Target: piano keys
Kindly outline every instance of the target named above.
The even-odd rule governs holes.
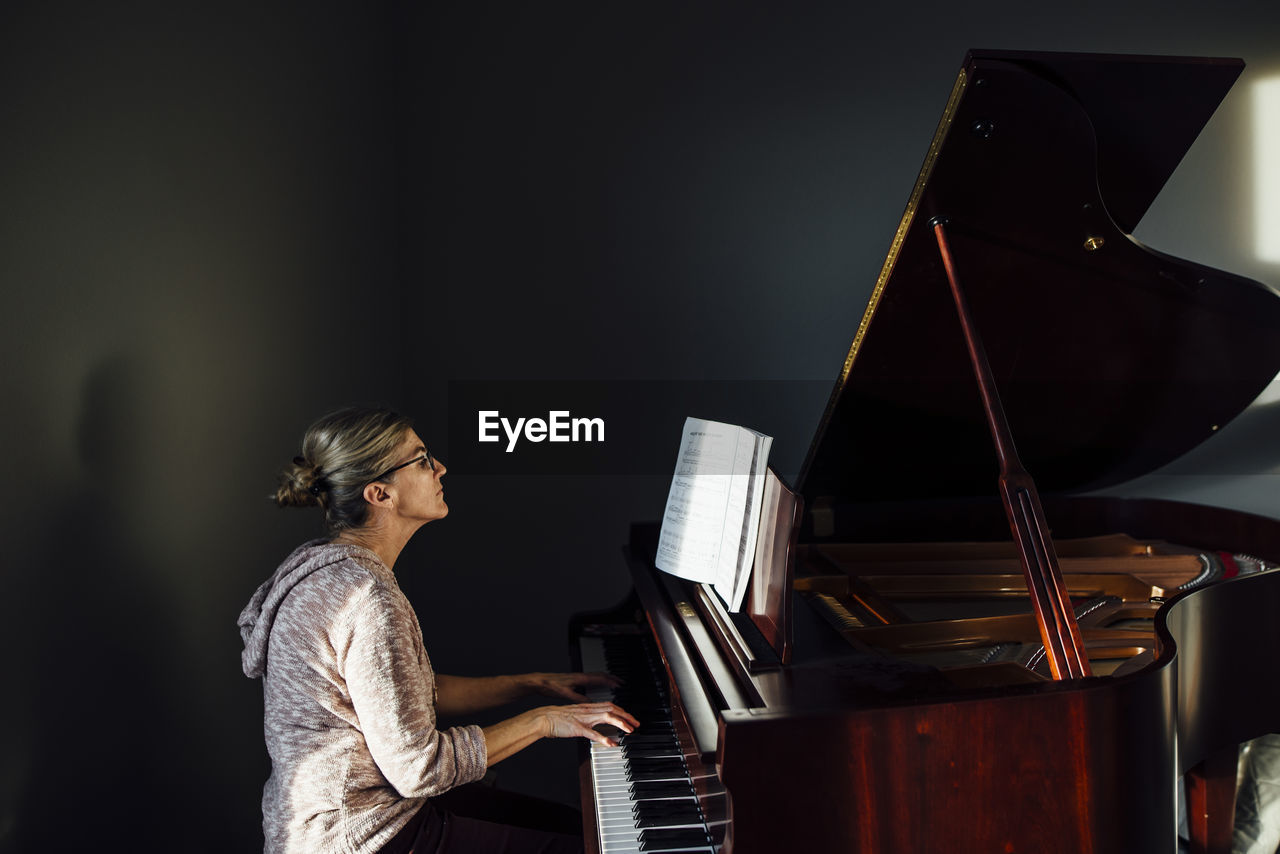
[[[967,56],[796,484],[794,503],[805,510],[780,597],[763,624],[724,613],[712,593],[654,569],[657,523],[635,525],[625,554],[635,593],[615,611],[575,617],[570,654],[593,661],[595,638],[648,638],[660,728],[679,744],[645,741],[659,757],[591,749],[581,769],[588,849],[609,852],[685,843],[721,854],[920,851],[1163,852],[1175,848],[1175,787],[1187,776],[1192,851],[1227,850],[1236,744],[1280,728],[1280,681],[1258,677],[1247,662],[1279,656],[1280,521],[1219,508],[1090,494],[1153,470],[1191,449],[1239,414],[1280,370],[1280,297],[1258,283],[1148,250],[1128,235],[1241,71],[1239,60],[973,51]],[[931,223],[946,221],[947,244],[1021,459],[1039,491],[1048,532],[1061,551],[1060,575],[1091,675],[1058,679],[1043,666],[1044,627],[1013,564],[1020,554],[996,493],[997,460]],[[659,775],[662,788],[622,780],[647,770]],[[669,790],[679,805],[649,805]]]
[[[639,631],[580,637],[580,664],[585,671],[605,671],[617,676],[625,683],[618,689],[594,688],[587,692],[591,700],[612,700],[639,718],[642,725],[630,734],[617,734],[618,747],[590,744],[590,775],[598,851],[602,854],[631,854],[635,852],[687,852],[709,854],[715,850],[673,720],[665,676],[652,638]]]

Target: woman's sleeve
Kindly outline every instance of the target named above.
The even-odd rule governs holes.
[[[437,729],[433,701],[434,679],[429,667],[420,662],[414,636],[418,632],[406,599],[378,585],[352,607],[350,642],[345,655],[344,677],[369,751],[385,778],[403,797],[428,797],[482,778],[488,762],[483,734],[479,726],[456,727],[441,731]]]

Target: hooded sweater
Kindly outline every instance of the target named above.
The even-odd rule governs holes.
[[[296,549],[254,595],[238,619],[244,646],[242,665],[247,677],[263,679],[265,741],[273,766],[262,798],[266,852],[375,852],[394,837],[429,797],[483,777],[487,763],[486,745],[480,726],[436,729],[434,676],[417,618],[390,569],[373,552],[357,546],[313,541]]]

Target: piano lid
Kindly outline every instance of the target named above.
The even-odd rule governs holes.
[[[930,221],[944,215],[957,270],[993,371],[1020,457],[1042,492],[1076,491],[1113,484],[1150,471],[1198,445],[1245,408],[1280,370],[1280,297],[1259,283],[1150,251],[1128,235],[1244,67],[1239,60],[972,51],[966,58],[876,286],[801,472],[798,488],[811,508],[824,497],[852,501],[993,496],[999,469]]]

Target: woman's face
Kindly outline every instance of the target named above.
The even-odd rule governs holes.
[[[396,506],[400,516],[424,522],[446,517],[449,508],[444,500],[441,480],[447,468],[438,459],[430,458],[434,463],[434,472],[429,461],[426,447],[415,431],[410,430],[403,441],[397,459],[397,465],[421,458],[398,470],[391,481],[397,497]]]

